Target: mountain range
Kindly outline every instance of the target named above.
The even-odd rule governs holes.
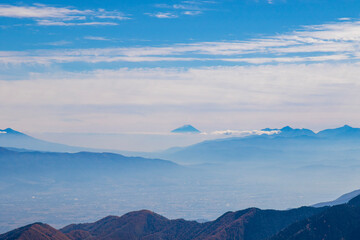
[[[269,240],[308,240],[338,239],[355,240],[360,239],[360,195],[345,204],[322,208],[306,207],[281,211],[252,208],[234,212],[227,212],[216,220],[203,223],[199,223],[195,221],[187,221],[182,219],[170,220],[153,212],[146,210],[127,213],[121,217],[109,216],[93,223],[77,224],[72,224],[58,230],[46,224],[40,223],[31,224],[0,235],[0,240],[111,240],[163,240],[167,239],[196,240],[212,239],[217,240]]]
[[[126,153],[126,155],[159,158],[182,162],[190,163],[226,161],[238,161],[249,160],[263,157],[263,155],[278,157],[282,153],[285,148],[291,151],[296,147],[300,147],[298,151],[307,150],[311,151],[315,148],[333,145],[338,145],[346,149],[350,149],[355,146],[360,142],[360,128],[354,128],[347,125],[339,128],[323,130],[317,133],[309,129],[295,129],[288,126],[279,129],[275,128],[268,128],[262,129],[263,132],[277,130],[278,134],[272,134],[252,135],[244,137],[230,137],[213,140],[209,140],[185,147],[175,147],[163,151],[150,153],[121,151],[117,150],[111,150],[111,152],[122,153]],[[93,152],[101,152],[110,150],[79,147],[45,141],[30,136],[12,129],[8,128],[3,130],[0,129],[0,146],[18,151],[27,150],[45,151],[52,152],[68,152],[72,153],[84,151]],[[200,133],[200,131],[190,125],[185,125],[171,131],[174,133]],[[306,147],[307,149],[301,148]]]
[[[261,131],[272,131],[276,130],[280,133],[270,135],[266,134],[243,137],[231,137],[222,139],[210,140],[189,146],[172,148],[162,152],[147,154],[140,154],[143,156],[151,156],[188,164],[208,163],[210,162],[215,163],[253,161],[275,161],[297,162],[311,159],[312,163],[320,159],[328,158],[332,160],[347,158],[350,156],[357,156],[360,152],[360,128],[353,128],[346,125],[340,128],[324,130],[316,133],[308,129],[294,129],[288,126],[280,129],[264,129]]]

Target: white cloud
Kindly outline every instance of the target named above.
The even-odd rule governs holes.
[[[182,10],[187,9],[190,7],[180,4],[174,4],[172,7],[175,9],[184,9]]]
[[[147,15],[158,18],[177,18],[178,16],[178,15],[168,12],[159,12],[155,13],[147,13]]]
[[[63,40],[60,41],[52,42],[45,43],[47,44],[45,45],[58,46],[62,46],[71,44],[71,42]]]
[[[206,11],[207,11],[211,10],[206,6],[211,5],[218,3],[214,1],[180,1],[179,3],[173,4],[156,4],[155,7],[162,9],[171,9],[172,13],[170,14],[177,17],[180,15],[182,15],[195,16],[201,14]],[[150,14],[150,16],[157,16],[154,14]],[[163,14],[159,15],[163,16]],[[166,17],[162,17],[165,18],[167,18]]]
[[[186,11],[182,12],[184,15],[188,15],[193,16],[198,15],[202,13],[202,11]]]
[[[37,24],[43,26],[73,26],[96,25],[117,25],[116,22],[89,21],[89,18],[118,20],[122,20],[131,19],[123,13],[116,11],[107,11],[103,9],[93,10],[88,9],[84,10],[80,10],[70,7],[56,7],[40,4],[33,4],[32,6],[6,5],[2,4],[4,5],[0,5],[0,17],[17,18],[30,18],[35,19]]]
[[[350,18],[345,17],[343,18],[338,18],[339,21],[349,21],[352,19]]]
[[[104,37],[94,36],[87,36],[83,38],[89,40],[102,41],[108,41],[112,40]]]
[[[258,135],[262,135],[266,134],[267,135],[271,135],[280,133],[280,131],[278,130],[269,131],[253,130],[217,130],[219,131],[214,131],[209,134],[214,135],[215,135],[240,136],[245,136]]]
[[[334,54],[332,55],[319,56],[309,57],[288,57],[258,58],[225,58],[221,59],[222,61],[235,62],[240,62],[256,64],[277,63],[286,63],[307,62],[318,62],[333,61],[337,61],[348,60],[349,58],[350,57],[344,54]]]
[[[0,17],[23,18],[58,18],[65,19],[69,18],[71,19],[94,13],[90,10],[81,11],[76,9],[64,8],[51,7],[44,5],[40,5],[38,4],[33,6],[26,6],[4,5],[0,5]]]
[[[96,12],[96,16],[97,18],[108,19],[125,20],[132,19],[121,12],[115,11],[107,11],[103,9],[99,9],[97,13]]]
[[[93,26],[97,25],[102,26],[111,26],[118,25],[117,23],[113,22],[63,22],[59,21],[43,20],[38,20],[37,23],[38,25],[43,26]]]

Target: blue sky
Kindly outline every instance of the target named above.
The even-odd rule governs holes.
[[[357,94],[360,89],[357,77],[360,73],[358,69],[360,38],[360,1],[346,0],[315,1],[299,0],[259,0],[147,1],[53,1],[3,1],[0,5],[0,106],[0,125],[30,132],[94,133],[165,132],[184,124],[189,123],[207,131],[232,129],[239,130],[249,130],[288,125],[318,129],[346,124],[356,125],[360,120]]]

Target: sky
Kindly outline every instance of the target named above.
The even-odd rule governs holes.
[[[149,150],[162,148],[165,141],[152,143],[151,137],[144,146],[139,137],[125,146],[127,136],[117,145],[113,139],[104,137],[108,134],[163,135],[184,124],[190,124],[207,133],[223,130],[249,131],[268,127],[278,128],[288,125],[319,130],[348,124],[359,128],[360,115],[359,94],[360,2],[353,0],[198,0],[172,1],[134,0],[92,0],[82,1],[66,0],[12,1],[2,0],[0,6],[0,129],[9,127],[55,141],[81,145],[88,144],[94,147],[112,144],[111,148],[139,150],[145,147]],[[97,143],[96,138],[86,144],[89,135],[102,134],[103,140]]]

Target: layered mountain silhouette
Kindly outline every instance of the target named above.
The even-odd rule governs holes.
[[[169,216],[180,216],[172,213],[173,206],[180,207],[184,217],[190,219],[201,218],[214,219],[216,212],[224,212],[237,205],[235,201],[251,201],[250,196],[262,190],[276,193],[272,196],[255,196],[253,205],[266,206],[275,199],[284,197],[284,201],[275,203],[277,208],[301,204],[317,199],[331,189],[333,182],[332,176],[337,176],[337,187],[350,181],[356,182],[358,176],[360,149],[359,129],[346,126],[340,128],[315,133],[310,130],[287,127],[279,129],[279,134],[231,138],[209,141],[163,153],[153,159],[141,157],[127,157],[119,154],[86,152],[70,153],[53,152],[26,150],[27,146],[19,145],[12,146],[23,149],[0,148],[0,193],[5,197],[1,199],[0,232],[4,232],[33,221],[44,221],[58,226],[68,223],[68,213],[72,214],[73,219],[83,216],[82,221],[109,214],[109,211],[127,212],[138,208],[159,209]],[[304,184],[299,187],[295,184],[300,180],[304,182],[315,181],[325,187],[318,193],[307,192],[308,200],[294,200],[303,189],[312,185]],[[0,137],[6,140],[14,138],[14,144],[18,144],[16,139],[28,139],[33,143],[37,140],[11,129],[1,130]],[[332,202],[319,204],[315,207],[347,203],[357,192]],[[192,163],[209,163],[211,164],[178,166],[174,161]],[[80,236],[93,233],[84,230],[80,230],[75,233]],[[213,207],[208,213],[205,209],[209,206]],[[66,206],[65,210],[56,206]],[[204,203],[199,199],[208,199]],[[16,203],[16,207],[9,207]],[[333,188],[338,192],[342,190]],[[230,207],[225,206],[230,202]],[[173,162],[160,159],[167,159]]]
[[[208,162],[232,160],[250,160],[256,158],[262,158],[264,155],[277,157],[286,147],[287,151],[292,151],[294,146],[298,146],[298,151],[307,150],[301,147],[315,147],[332,144],[335,145],[354,142],[354,144],[347,144],[349,148],[360,141],[360,128],[354,128],[347,125],[334,129],[327,129],[316,133],[309,129],[295,129],[288,126],[280,129],[265,128],[261,131],[272,131],[276,130],[280,133],[271,135],[265,134],[259,136],[255,135],[244,137],[233,137],[206,141],[186,147],[178,147],[169,149],[159,153],[142,153],[128,152],[129,154],[147,157],[153,157],[178,161],[183,161],[185,158],[187,162]],[[0,147],[13,148],[18,151],[25,150],[31,150],[53,152],[68,152],[72,153],[81,151],[98,152],[105,151],[101,149],[86,148],[54,143],[38,139],[12,129],[8,128],[3,130],[0,129]],[[200,133],[200,131],[191,125],[185,125],[171,131],[174,133]],[[115,150],[111,152],[124,152]]]

